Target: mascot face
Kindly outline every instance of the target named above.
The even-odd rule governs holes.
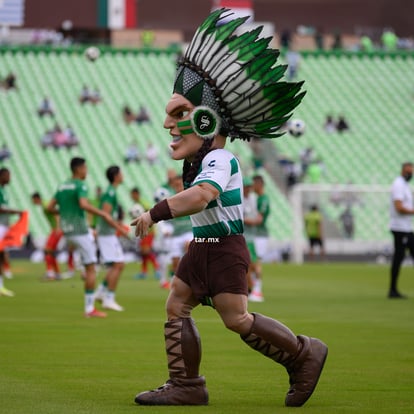
[[[172,142],[170,143],[171,153],[171,157],[175,160],[179,160],[186,159],[191,162],[193,161],[195,156],[203,144],[203,139],[197,136],[195,132],[191,132],[187,129],[181,128],[178,124],[184,121],[189,121],[191,112],[194,110],[195,106],[187,99],[180,94],[174,93],[171,98],[166,107],[166,117],[164,123],[164,128],[169,129],[172,137]]]

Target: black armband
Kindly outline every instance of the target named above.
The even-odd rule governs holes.
[[[171,211],[168,204],[168,203],[166,199],[158,203],[152,208],[149,211],[152,221],[156,223],[163,220],[169,220],[173,218]]]

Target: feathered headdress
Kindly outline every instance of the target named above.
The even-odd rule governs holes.
[[[194,129],[196,133],[204,138],[211,138],[219,132],[223,135],[246,140],[253,138],[275,138],[282,135],[278,130],[290,117],[294,109],[301,101],[306,92],[300,92],[303,82],[296,83],[281,81],[287,67],[286,65],[276,65],[280,51],[268,47],[272,38],[260,38],[262,26],[237,36],[235,32],[249,17],[237,18],[224,23],[222,20],[232,14],[228,8],[213,11],[199,27],[178,66],[174,88],[174,92],[181,94],[197,107],[202,106],[195,114],[187,127]],[[215,128],[209,128],[213,123]]]

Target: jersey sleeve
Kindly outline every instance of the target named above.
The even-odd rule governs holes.
[[[83,182],[78,184],[77,189],[78,199],[84,198],[88,198],[88,188],[86,184],[86,183]]]
[[[100,205],[101,209],[102,207],[105,203],[111,204],[112,206],[113,202],[113,193],[110,191],[106,191],[101,197],[100,201]]]
[[[196,177],[193,183],[193,185],[204,183],[208,183],[214,186],[221,194],[227,186],[230,180],[233,171],[235,167],[234,166],[237,162],[233,155],[223,151],[217,150],[209,153],[205,156],[202,162],[202,169]]]
[[[395,181],[392,187],[391,192],[391,196],[393,201],[397,200],[401,200],[401,202],[404,198],[404,188],[401,182],[399,181]]]

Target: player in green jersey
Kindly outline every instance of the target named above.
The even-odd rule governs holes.
[[[103,308],[118,311],[125,310],[115,300],[115,291],[124,266],[124,256],[122,247],[118,237],[117,238],[115,228],[102,218],[98,216],[97,225],[97,241],[101,256],[101,261],[107,266],[108,270],[104,280],[97,290],[95,297],[98,300],[102,300]],[[111,215],[113,220],[117,220],[119,206],[116,192],[117,188],[123,181],[123,177],[122,172],[119,166],[110,166],[106,171],[106,176],[110,184],[100,198],[100,209]]]
[[[97,261],[96,252],[96,246],[93,238],[89,231],[86,216],[86,212],[100,216],[112,226],[119,230],[122,234],[127,235],[127,232],[114,220],[110,214],[91,205],[88,200],[88,189],[85,181],[87,174],[87,167],[85,159],[78,157],[73,157],[70,163],[70,168],[72,173],[72,177],[60,185],[48,206],[48,211],[59,213],[61,228],[67,240],[75,245],[79,250],[85,270],[85,317],[106,317],[106,313],[96,310],[94,304],[95,298],[94,294],[96,274],[95,265]]]
[[[63,233],[59,225],[58,215],[50,212],[47,209],[49,203],[43,200],[39,192],[34,192],[31,197],[34,205],[41,206],[42,210],[51,230],[46,241],[44,248],[44,257],[46,268],[46,280],[58,280],[62,278],[68,278],[73,276],[74,266],[73,254],[72,249],[69,248],[68,257],[68,272],[63,275],[61,275],[58,262],[56,257],[58,245],[63,235]]]
[[[257,174],[253,179],[254,190],[257,195],[257,207],[259,215],[259,222],[257,223],[256,232],[255,245],[258,258],[255,271],[256,279],[252,292],[249,299],[253,301],[262,301],[264,300],[262,292],[262,268],[261,261],[265,255],[268,249],[268,235],[267,222],[270,211],[270,204],[269,199],[265,191],[265,185],[263,177]]]

